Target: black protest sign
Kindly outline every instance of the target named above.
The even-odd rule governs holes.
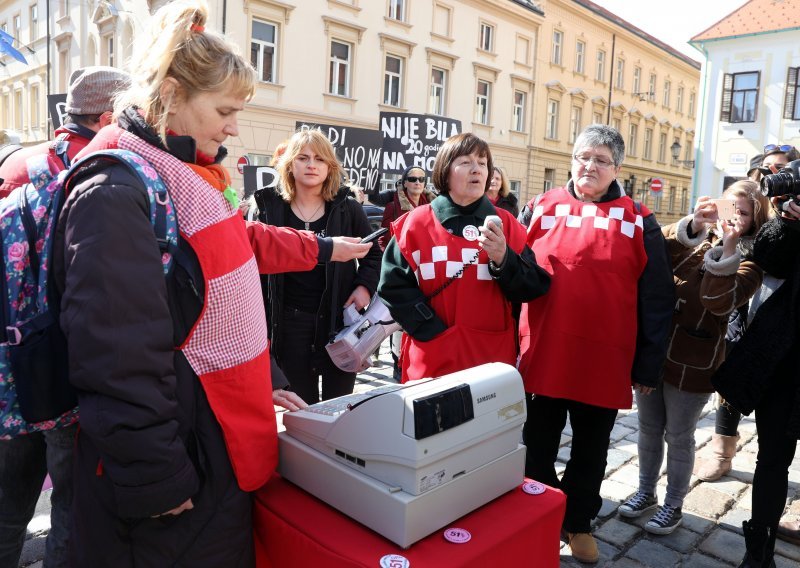
[[[450,136],[461,133],[461,121],[439,116],[414,114],[399,112],[380,112],[380,131],[383,139],[381,169],[383,173],[401,173],[409,166],[421,167],[428,172],[432,171],[436,155],[442,143]]]
[[[65,109],[66,105],[66,93],[56,94],[47,95],[47,100],[49,115],[54,131],[64,124],[67,114]]]
[[[300,122],[296,122],[296,129],[318,128],[328,137],[335,149],[338,157],[348,175],[350,183],[363,189],[368,192],[374,192],[378,186],[380,174],[380,159],[382,143],[382,135],[378,130]]]
[[[274,168],[267,166],[243,166],[244,192],[245,199],[251,196],[258,190],[267,187],[274,187],[278,184],[279,178],[279,174]]]

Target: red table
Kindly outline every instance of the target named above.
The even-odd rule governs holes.
[[[528,495],[518,487],[447,526],[467,529],[473,535],[469,543],[453,544],[444,539],[442,530],[437,531],[405,550],[276,475],[254,495],[254,522],[257,568],[356,567],[379,568],[382,556],[393,554],[403,555],[413,568],[431,567],[440,568],[471,567],[475,568],[525,566],[540,568],[558,567],[560,550],[559,535],[565,508],[565,498],[562,492],[549,488],[541,495]]]

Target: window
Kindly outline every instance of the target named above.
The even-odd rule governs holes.
[[[114,35],[110,35],[105,38],[106,44],[107,65],[113,67],[115,63],[114,42]]]
[[[451,33],[451,9],[445,5],[436,4],[434,8],[433,27],[433,33],[445,37],[450,37]]]
[[[653,132],[653,128],[646,128],[644,138],[643,159],[652,160],[652,152]]]
[[[514,194],[518,199],[520,195],[521,182],[518,180],[510,180],[509,183],[510,188],[510,192]]]
[[[488,52],[492,52],[494,47],[493,43],[494,37],[494,26],[486,23],[481,23],[480,34],[480,49]]]
[[[346,97],[350,97],[350,77],[351,55],[351,44],[331,40],[330,63],[329,93]]]
[[[629,156],[636,156],[637,147],[638,129],[638,124],[630,124],[629,131],[629,136],[627,148],[627,152]]]
[[[668,107],[670,106],[671,92],[671,82],[665,79],[663,90],[663,100],[662,102],[663,106]]]
[[[624,89],[624,81],[625,61],[622,59],[618,59],[616,63],[616,72],[615,87],[619,89]]]
[[[516,41],[516,46],[515,61],[522,64],[529,65],[530,41],[528,38],[521,36],[517,36]]]
[[[384,92],[383,104],[393,106],[400,106],[402,89],[403,60],[397,56],[387,55],[385,59]]]
[[[559,102],[555,100],[548,100],[547,111],[546,132],[545,137],[551,139],[557,139],[558,133]]]
[[[796,120],[800,118],[800,100],[797,96],[798,90],[798,79],[800,68],[796,67],[791,67],[788,69],[785,93],[783,119]]]
[[[21,16],[18,14],[13,17],[12,23],[13,21],[13,38],[19,40],[21,37]]]
[[[10,124],[10,94],[4,94],[3,99],[2,112],[3,124]]]
[[[389,13],[388,17],[395,20],[401,21],[405,21],[406,0],[389,0]]]
[[[603,124],[602,115],[600,112],[597,112],[593,113],[593,124]]]
[[[38,37],[39,28],[38,19],[38,4],[34,4],[30,6],[29,16],[30,24],[30,40],[31,42],[35,41]]]
[[[277,26],[271,23],[253,20],[252,27],[251,52],[251,63],[258,73],[259,80],[268,83],[277,83],[276,51],[277,43]]]
[[[674,187],[671,187],[670,190],[668,202],[668,212],[673,214],[674,210],[676,192]]]
[[[657,78],[656,74],[651,73],[649,78],[648,97],[649,101],[655,101],[656,93],[656,86]]]
[[[562,61],[562,52],[563,32],[554,29],[553,34],[551,60],[552,64],[561,65]]]
[[[666,163],[667,134],[665,132],[660,133],[659,142],[658,158],[658,162],[662,163]]]
[[[23,104],[22,89],[17,89],[14,94],[14,128],[20,132],[23,128]]]
[[[41,117],[40,94],[40,89],[39,85],[32,85],[30,89],[30,94],[29,113],[31,121],[31,128],[39,128],[41,125]]]
[[[585,42],[578,40],[576,43],[575,72],[582,74],[584,73],[585,65],[585,52],[586,46]]]
[[[555,184],[555,169],[545,168],[544,173],[544,184],[543,188],[544,192],[546,192],[553,188]]]
[[[693,149],[693,139],[686,139],[686,145],[684,149],[684,159],[683,157],[684,162],[689,162],[691,161]],[[688,167],[688,164],[684,163],[684,167]]]
[[[570,121],[570,127],[568,143],[574,143],[581,131],[582,109],[574,105],[571,110]]]
[[[613,118],[615,119],[612,119],[612,127],[619,132],[621,132],[621,119],[617,118]]]
[[[660,191],[653,193],[653,205],[655,212],[661,212],[661,203],[663,198],[663,194],[665,190],[664,188]]]
[[[756,109],[758,101],[758,95],[760,76],[760,72],[749,72],[745,73],[724,74],[720,121],[733,123],[746,122],[754,122],[756,118]]]
[[[525,119],[526,93],[515,89],[514,94],[513,108],[512,129],[519,132],[525,131]]]
[[[69,0],[60,0],[59,3],[59,16],[61,17],[65,17],[69,15]]]
[[[684,88],[681,86],[679,86],[676,93],[676,110],[679,114],[683,112],[683,104]]]
[[[635,67],[633,75],[633,90],[634,94],[639,94],[641,91],[641,75],[642,71],[641,67]]]
[[[689,96],[688,107],[688,115],[693,118],[695,114],[695,91],[691,92]]]
[[[446,89],[447,71],[439,68],[434,67],[431,71],[430,111],[431,114],[443,116],[445,113],[445,99]]]
[[[680,208],[681,206],[680,212],[683,213],[687,212],[688,208],[688,193],[687,188],[682,188],[681,191],[681,199]]]
[[[605,59],[606,55],[605,51],[598,50],[597,54],[596,69],[596,77],[595,77],[597,81],[604,81],[605,75]]]
[[[488,125],[489,121],[490,98],[491,94],[491,85],[488,81],[478,80],[477,83],[476,104],[475,111],[475,122],[486,125]]]

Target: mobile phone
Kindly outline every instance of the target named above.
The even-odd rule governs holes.
[[[359,243],[369,243],[386,233],[389,229],[385,227],[383,227],[363,238]]]
[[[718,217],[721,220],[731,220],[735,215],[736,206],[735,201],[729,199],[711,199],[712,203],[714,203],[717,211]]]
[[[488,215],[485,219],[483,225],[484,228],[488,228],[488,224],[490,221],[493,222],[498,229],[502,230],[502,221],[500,217],[496,215]]]

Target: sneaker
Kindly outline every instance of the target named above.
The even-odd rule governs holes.
[[[649,494],[639,491],[635,495],[630,498],[624,503],[618,507],[618,511],[621,516],[628,518],[637,518],[645,512],[653,509],[658,506],[657,499],[654,495]]]
[[[672,533],[682,522],[682,513],[680,507],[672,507],[665,504],[660,507],[657,512],[645,525],[645,530],[650,533],[660,535],[664,535]]]

